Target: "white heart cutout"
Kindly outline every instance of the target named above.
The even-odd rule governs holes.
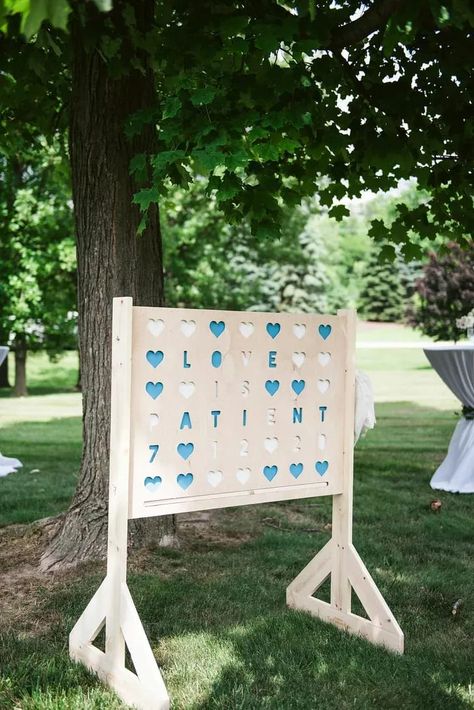
[[[207,475],[207,479],[210,485],[214,486],[212,487],[217,487],[221,482],[223,478],[223,474],[222,471],[218,470],[210,470]]]
[[[279,442],[277,438],[275,437],[266,437],[264,443],[264,447],[269,453],[273,453],[278,447]]]
[[[304,336],[306,332],[306,326],[303,324],[294,324],[293,329],[294,334],[298,339],[302,339]]]
[[[320,434],[318,438],[318,446],[320,450],[324,450],[326,446],[326,435],[324,434]]]
[[[187,399],[191,397],[195,390],[195,384],[192,382],[181,382],[179,385],[179,391],[181,395]]]
[[[322,393],[326,393],[330,386],[330,381],[327,379],[318,379],[317,384],[318,390]]]
[[[181,323],[181,331],[186,337],[190,337],[194,332],[196,328],[196,322],[193,320],[182,320]]]
[[[328,352],[320,352],[318,355],[318,360],[320,364],[324,367],[328,365],[331,360],[331,354]]]
[[[238,481],[242,484],[243,484],[247,483],[250,477],[251,472],[251,468],[238,468],[236,473],[236,477]]]
[[[253,323],[249,322],[241,322],[239,326],[240,333],[246,338],[250,337],[253,333],[254,331],[254,327]]]
[[[163,319],[149,319],[147,326],[150,333],[155,336],[159,336],[164,329],[165,325]]]
[[[151,413],[149,416],[149,425],[150,429],[151,429],[158,425],[159,419],[159,415],[155,413]]]
[[[292,360],[295,366],[299,368],[302,366],[305,360],[305,353],[303,352],[294,352],[292,355]]]

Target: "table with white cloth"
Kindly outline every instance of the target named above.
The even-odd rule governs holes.
[[[457,424],[449,445],[447,456],[433,476],[430,483],[432,488],[457,493],[474,493],[474,419],[462,416]],[[474,343],[446,346],[432,346],[424,348],[425,355],[433,367],[448,387],[461,402],[465,410],[474,410]]]
[[[5,346],[0,346],[0,367],[6,358],[8,354],[9,350],[9,348]]]

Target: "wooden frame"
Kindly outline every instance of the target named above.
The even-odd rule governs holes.
[[[342,438],[342,470],[333,483],[298,487],[290,494],[276,487],[246,495],[209,496],[204,503],[190,499],[161,507],[160,512],[145,512],[143,506],[136,509],[131,504],[133,489],[133,436],[131,418],[133,373],[132,368],[134,310],[131,298],[118,298],[114,300],[112,338],[111,446],[110,463],[108,551],[106,577],[72,630],[69,639],[70,657],[83,663],[113,689],[125,703],[142,710],[166,710],[169,706],[169,696],[127,586],[127,535],[129,518],[141,516],[228,506],[318,495],[333,495],[332,538],[287,588],[287,603],[289,607],[306,611],[349,632],[356,634],[396,652],[403,653],[403,633],[352,544],[353,450],[354,424],[355,371],[354,367],[356,314],[351,310],[339,311],[337,316],[342,319],[347,346],[345,351],[344,378],[345,383]],[[312,595],[331,575],[331,599],[329,604],[318,599]],[[353,588],[370,618],[359,617],[351,612],[351,592]],[[105,653],[98,649],[93,642],[105,625]],[[132,672],[125,667],[125,649],[127,645],[136,673]]]

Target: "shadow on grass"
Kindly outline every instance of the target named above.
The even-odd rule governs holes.
[[[445,452],[454,424],[451,414],[403,403],[380,405],[378,426],[358,448],[356,458],[354,538],[358,550],[406,634],[406,656],[396,656],[301,613],[285,609],[285,587],[323,545],[328,534],[277,531],[264,526],[263,518],[280,513],[290,518],[296,504],[288,503],[219,511],[217,521],[220,531],[236,531],[233,538],[209,534],[184,540],[182,549],[151,551],[128,577],[133,597],[169,689],[173,708],[200,710],[214,708],[252,710],[406,708],[412,710],[431,708],[466,710],[474,705],[469,694],[474,646],[474,593],[472,521],[474,497],[436,493],[442,500],[442,513],[433,515],[428,506],[433,494],[427,483]],[[22,708],[120,708],[115,698],[81,668],[67,661],[67,634],[101,581],[99,576],[82,569],[72,583],[38,594],[36,612],[43,619],[33,639],[16,629],[0,646],[7,661],[1,664],[11,698]],[[331,499],[325,497],[318,506],[311,500],[297,502],[314,528],[327,518]],[[464,612],[454,621],[450,606],[458,597],[465,600]],[[249,530],[255,537],[240,542],[237,535]]]

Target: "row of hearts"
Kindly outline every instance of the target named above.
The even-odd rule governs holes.
[[[148,395],[155,400],[161,395],[164,389],[164,384],[161,382],[147,382],[145,388]],[[195,384],[192,382],[181,382],[178,388],[180,393],[186,398],[191,397],[195,389]],[[265,389],[270,396],[274,396],[281,386],[279,380],[267,380],[265,383]],[[304,380],[292,380],[291,387],[297,396],[301,394],[305,388],[306,384]],[[317,387],[320,393],[324,394],[330,388],[330,380],[326,379],[317,379]]]
[[[149,319],[147,327],[150,332],[156,337],[162,333],[165,327],[165,322],[161,319]],[[197,326],[195,320],[182,320],[180,328],[182,333],[187,337],[193,335]],[[226,325],[224,321],[210,321],[209,328],[212,334],[218,338],[226,330]],[[247,338],[253,334],[255,327],[252,322],[241,322],[239,325],[239,330],[242,335]],[[282,329],[280,323],[267,323],[266,330],[269,336],[273,339],[277,337]],[[329,337],[332,331],[332,326],[328,324],[321,324],[318,328],[319,335],[325,340]],[[306,325],[302,324],[293,324],[293,332],[296,337],[300,339],[304,337],[306,333]]]
[[[176,477],[177,484],[185,491],[192,483],[194,478],[192,473],[181,474]],[[143,483],[148,490],[155,490],[160,487],[162,481],[162,477],[157,475],[153,477],[146,477]],[[223,473],[219,470],[208,472],[207,479],[210,485],[216,487],[223,481]],[[275,465],[271,466],[263,466],[262,473],[268,481],[272,481],[278,473],[278,467]],[[236,474],[236,478],[241,484],[245,484],[249,480],[251,473],[250,468],[239,468]],[[329,462],[327,460],[315,462],[315,471],[321,476],[325,475],[329,467]],[[302,473],[304,468],[302,463],[294,463],[289,466],[289,471],[296,480]]]
[[[150,365],[154,368],[158,367],[163,361],[165,356],[163,351],[159,350],[156,351],[150,350],[146,352],[146,358]],[[292,355],[292,361],[295,366],[299,368],[303,365],[307,355],[303,352],[294,352]],[[222,354],[218,351],[214,351],[211,356],[211,363],[214,368],[219,368],[222,363]],[[318,361],[324,368],[328,365],[331,359],[331,353],[327,352],[320,352],[318,355]],[[244,358],[244,365],[246,363]]]
[[[267,452],[272,453],[279,447],[279,442],[278,437],[274,436],[264,438],[263,446]],[[194,449],[194,445],[190,442],[188,444],[180,443],[177,448],[177,450],[181,457],[185,460],[190,456]],[[149,463],[153,463],[160,449],[160,444],[152,444],[147,447],[152,453]],[[318,445],[320,449],[324,449],[326,445],[326,435],[320,434],[318,438]],[[241,445],[248,447],[248,439],[241,439]],[[301,437],[297,434],[296,439],[299,444],[301,443]]]

